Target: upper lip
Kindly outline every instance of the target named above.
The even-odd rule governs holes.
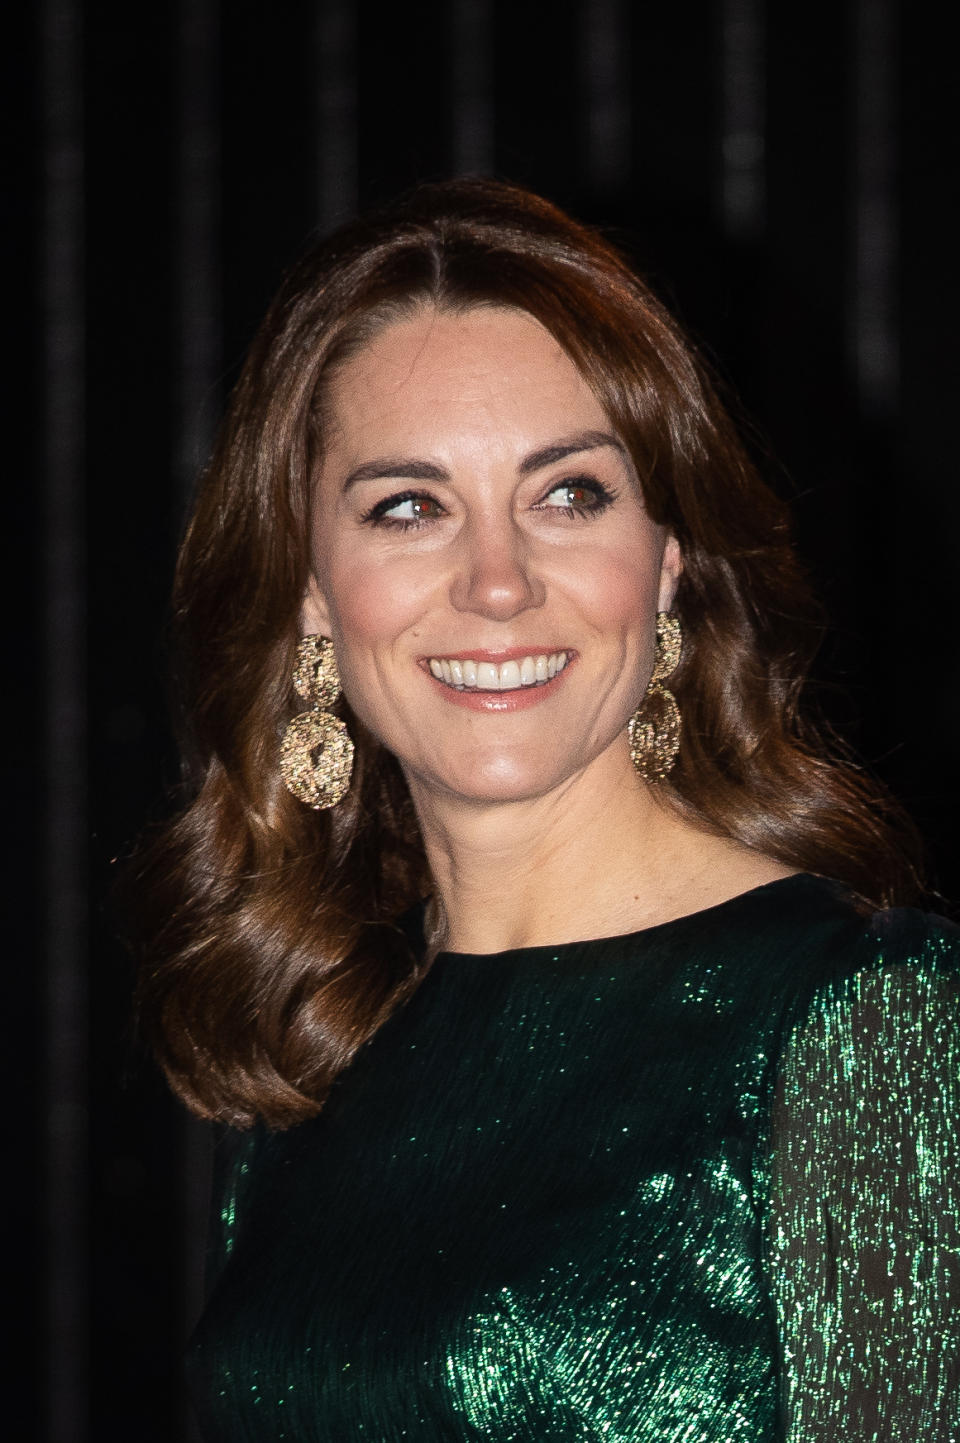
[[[512,660],[521,660],[526,657],[549,656],[563,652],[572,657],[574,653],[571,648],[562,645],[533,645],[496,649],[467,649],[456,651],[435,650],[424,654],[423,661],[433,658],[438,660],[459,661],[471,660],[496,664]]]

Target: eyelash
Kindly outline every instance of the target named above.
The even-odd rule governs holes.
[[[619,495],[618,491],[591,477],[571,477],[550,487],[543,499],[532,509],[544,511],[551,510],[573,520],[594,519],[609,508]],[[435,518],[401,519],[387,516],[388,511],[408,501],[425,501],[440,506],[427,492],[408,490],[385,498],[374,505],[361,519],[363,523],[405,531],[419,529]],[[591,494],[595,499],[592,505],[578,507],[570,506],[554,507],[545,505],[546,497],[561,489],[581,489]]]
[[[545,497],[561,489],[581,489],[591,494],[594,498],[593,504],[583,507],[566,506],[562,507],[547,507],[541,501],[535,509],[544,510],[554,510],[572,519],[594,519],[609,508],[618,497],[619,492],[594,478],[586,476],[576,476],[556,483],[545,493]]]
[[[401,519],[388,517],[385,513],[394,507],[408,501],[428,501],[435,505],[440,506],[427,492],[408,490],[385,498],[376,504],[361,518],[362,522],[404,531],[418,529],[427,523],[429,519]]]

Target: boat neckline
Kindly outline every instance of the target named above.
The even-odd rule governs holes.
[[[487,963],[519,957],[556,956],[588,948],[623,945],[716,919],[723,914],[775,893],[813,884],[819,888],[838,891],[842,885],[822,875],[806,871],[798,871],[787,876],[754,886],[710,906],[625,933],[583,938],[555,943],[545,943],[487,952],[464,952],[445,949],[438,951],[431,965],[431,970],[443,961],[455,965],[473,961]]]

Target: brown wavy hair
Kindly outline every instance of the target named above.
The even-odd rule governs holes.
[[[277,1127],[316,1113],[335,1075],[420,981],[424,966],[397,920],[431,888],[411,801],[397,761],[341,706],[357,747],[354,779],[347,799],[328,813],[308,810],[286,793],[277,769],[280,738],[296,706],[290,674],[307,577],[309,501],[323,446],[323,382],[375,330],[423,305],[451,311],[489,304],[521,308],[551,332],[591,384],[633,457],[651,515],[678,536],[684,563],[675,603],[686,637],[681,665],[671,684],[684,716],[680,753],[663,795],[700,825],[801,869],[834,876],[877,904],[905,899],[917,886],[895,807],[800,708],[800,695],[819,636],[818,617],[791,546],[785,507],[759,477],[696,354],[665,309],[603,238],[525,190],[485,180],[424,186],[392,208],[355,223],[312,249],[288,275],[255,340],[235,390],[180,553],[174,591],[176,677],[186,762],[187,804],[135,859],[127,890],[136,900],[135,943],[143,958],[139,998],[143,1026],[175,1091],[199,1114],[246,1126],[258,1115]]]

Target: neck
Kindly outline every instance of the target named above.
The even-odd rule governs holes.
[[[637,780],[625,748],[601,759],[553,793],[522,801],[476,804],[411,787],[436,888],[436,946],[453,951],[484,953],[620,933],[650,924],[677,907],[670,902],[691,829],[669,811]]]

